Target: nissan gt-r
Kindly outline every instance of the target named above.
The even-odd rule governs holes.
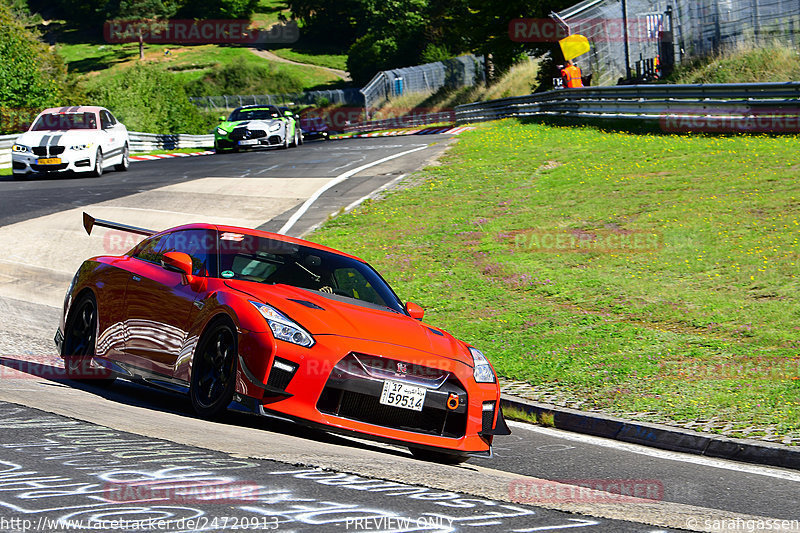
[[[262,415],[275,415],[320,428],[408,446],[416,456],[443,462],[460,462],[472,455],[489,455],[494,435],[509,433],[500,408],[500,393],[494,369],[479,348],[459,340],[443,330],[422,322],[424,311],[417,304],[403,303],[375,269],[359,258],[308,241],[256,230],[208,224],[191,224],[158,232],[95,219],[84,213],[84,225],[89,234],[96,225],[145,235],[145,239],[122,256],[100,256],[86,260],[75,274],[64,301],[63,316],[55,338],[70,378],[109,383],[118,377],[186,393],[200,416],[220,418],[230,407]]]

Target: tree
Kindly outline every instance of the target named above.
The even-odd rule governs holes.
[[[66,69],[59,57],[40,41],[37,34],[25,27],[25,22],[19,19],[5,2],[0,2],[0,132],[16,132],[42,108],[71,102],[65,102],[65,88],[69,86]]]
[[[123,0],[120,4],[117,19],[121,21],[131,21],[133,24],[133,29],[138,33],[139,51],[139,59],[144,60],[144,43],[143,34],[146,32],[155,32],[159,31],[159,23],[171,17],[177,12],[178,6],[175,2],[168,0]]]

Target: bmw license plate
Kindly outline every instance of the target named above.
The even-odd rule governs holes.
[[[54,165],[61,164],[61,159],[59,158],[42,158],[38,159],[37,164],[42,165]]]
[[[418,411],[422,411],[427,389],[423,387],[412,386],[401,382],[386,380],[384,383],[381,396],[379,400],[381,404],[402,408]]]
[[[238,141],[238,144],[243,146],[244,145],[254,145],[259,143],[260,141],[257,139],[245,139],[247,140],[242,140]]]

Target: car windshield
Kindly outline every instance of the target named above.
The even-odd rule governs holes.
[[[75,129],[97,129],[97,121],[95,113],[91,112],[84,112],[80,113],[49,113],[41,115],[36,121],[31,129],[34,131],[59,131]]]
[[[220,236],[220,277],[227,279],[236,279],[271,284],[284,284],[318,292],[324,296],[338,300],[363,303],[369,306],[378,306],[397,312],[403,312],[402,303],[392,290],[376,271],[364,263],[343,255],[287,242],[245,234],[223,232]]]
[[[229,122],[251,120],[265,120],[277,118],[281,115],[280,114],[277,108],[272,106],[261,108],[254,108],[238,109],[233,111],[228,120]]]

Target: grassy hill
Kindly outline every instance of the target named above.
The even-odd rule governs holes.
[[[761,136],[647,135],[529,124],[508,120],[483,125],[462,135],[439,166],[428,168],[418,178],[418,183],[333,220],[310,238],[372,261],[405,298],[426,307],[428,320],[485,350],[501,376],[531,383],[539,399],[586,409],[600,409],[640,419],[683,424],[699,421],[718,428],[728,424],[742,436],[773,435],[775,439],[800,439],[800,339],[796,330],[800,309],[800,188],[795,177],[800,164],[797,136]]]

